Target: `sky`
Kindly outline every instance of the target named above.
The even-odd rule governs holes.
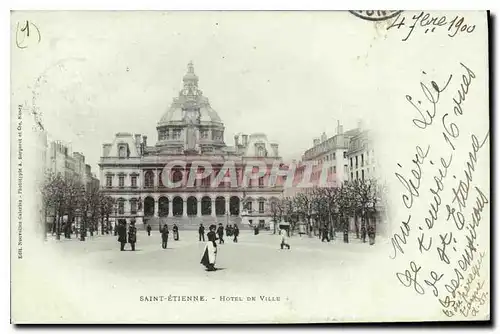
[[[82,152],[96,173],[103,143],[112,142],[116,132],[148,135],[148,145],[156,144],[156,125],[180,90],[188,62],[193,61],[200,88],[224,122],[226,144],[234,145],[233,135],[239,133],[265,132],[270,141],[278,142],[283,159],[300,159],[303,152],[312,146],[313,139],[325,131],[328,136],[334,135],[339,120],[346,130],[356,126],[361,117],[366,123],[375,114],[368,97],[374,89],[365,83],[373,41],[381,37],[371,22],[360,20],[347,12],[143,12],[49,12],[32,14],[30,18],[40,30],[41,42],[16,56],[15,78],[25,78],[21,90],[26,85],[36,92],[36,105],[39,109],[50,140],[60,140],[70,143],[73,151]],[[42,77],[39,86],[33,85],[38,77]]]

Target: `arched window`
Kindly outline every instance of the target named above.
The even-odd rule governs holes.
[[[132,198],[131,200],[130,198],[130,213],[132,214],[136,214],[137,212],[137,200],[136,198]]]
[[[197,204],[198,202],[196,197],[192,196],[189,196],[187,200],[187,215],[190,216],[196,216],[197,214]]]
[[[154,173],[151,171],[146,171],[145,176],[145,187],[153,187],[154,185]]]
[[[210,197],[206,196],[202,198],[201,207],[201,214],[204,215],[211,215],[212,211],[212,202]]]
[[[222,215],[226,214],[225,209],[226,203],[225,198],[220,196],[216,198],[215,205],[216,211],[216,215]]]
[[[123,198],[119,198],[118,201],[118,214],[123,215],[125,210],[124,211],[125,204],[125,200]]]
[[[158,212],[160,217],[164,217],[168,216],[169,212],[169,200],[167,197],[163,197],[163,196],[159,198],[158,204],[159,208]]]

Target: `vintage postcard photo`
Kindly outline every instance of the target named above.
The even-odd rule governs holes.
[[[351,10],[347,11],[11,11],[11,319],[14,324],[240,324],[457,321],[490,321],[490,130],[489,113],[488,12],[480,11]]]

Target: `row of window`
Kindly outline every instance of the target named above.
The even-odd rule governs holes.
[[[125,186],[125,175],[119,175],[118,178],[118,186],[122,188]],[[106,178],[106,187],[112,187],[113,185],[113,176],[111,175],[107,175]],[[131,180],[131,187],[135,188],[136,186],[137,188],[137,177],[136,175],[132,175],[130,176]]]
[[[170,130],[168,129],[161,129],[158,134],[159,138],[160,141],[167,140],[177,140],[181,139],[182,131],[182,129],[178,128],[174,128]],[[223,132],[218,130],[212,130],[211,134],[212,136],[211,140],[218,141],[222,141],[223,136]],[[201,131],[200,129],[200,138],[205,140],[209,139],[210,131],[206,129],[202,129]]]
[[[264,213],[265,209],[265,201],[259,201],[258,204],[258,212],[260,213]],[[253,203],[251,202],[247,202],[246,207],[246,209],[250,212],[254,211],[253,210]]]
[[[350,159],[350,165],[351,169],[354,168],[354,163],[352,162],[355,162],[355,168],[357,169],[359,166],[364,167],[365,165],[365,161],[364,157],[365,157],[364,153],[361,153],[361,155],[357,155],[353,158],[352,156]],[[367,151],[366,154],[366,159],[368,165],[370,162],[370,151]],[[371,162],[372,163],[376,162],[375,161],[374,156],[374,152],[372,149]],[[360,164],[358,163],[359,161],[360,163]],[[359,156],[359,160],[358,158]]]
[[[336,160],[336,154],[337,153],[333,152],[325,156],[324,157],[324,158],[318,160],[318,164],[320,164],[324,162],[325,161],[332,161]],[[347,151],[343,151],[343,158],[346,159],[347,157]]]
[[[159,139],[160,141],[165,140],[171,140],[169,139],[175,140],[179,140],[181,137],[181,129],[174,128],[170,133],[169,129],[163,129],[159,131]]]
[[[362,179],[360,180],[365,180],[365,171],[363,168],[360,175],[359,171],[353,172],[351,172],[351,180],[357,180]],[[366,168],[366,177],[369,177],[370,172],[370,168]],[[375,167],[373,167],[372,170],[373,176],[375,173]]]
[[[151,172],[147,172],[145,176],[145,187],[154,187],[154,174]],[[196,180],[197,184],[205,187],[209,187],[211,185],[211,181],[210,176],[207,177],[200,180]],[[125,185],[125,175],[118,175],[118,187],[123,188]],[[106,187],[113,187],[113,175],[106,175]],[[173,182],[178,182],[182,180],[182,174],[179,170],[179,172],[174,172],[173,177]],[[132,174],[131,179],[131,187],[133,188],[137,187],[137,176]],[[258,180],[258,186],[263,188],[264,184],[264,177],[260,177]],[[247,186],[252,187],[251,181]],[[221,182],[222,187],[226,182]],[[159,181],[161,185],[161,176]]]
[[[130,202],[130,213],[132,214],[136,214],[137,210],[138,204],[136,199],[131,199]],[[124,214],[125,212],[125,200],[119,200],[118,203],[118,214]],[[262,200],[258,202],[258,212],[260,213],[264,213],[265,211],[265,201]],[[252,212],[252,202],[248,202],[246,205],[246,209],[250,212]]]
[[[145,173],[144,186],[147,188],[154,187],[154,173],[150,171]],[[211,176],[208,176],[202,179],[196,179],[196,186],[209,187],[211,184]],[[182,172],[177,170],[173,172],[172,177],[172,182],[175,183],[179,182],[183,180],[183,176]],[[260,177],[258,180],[258,187],[264,187],[264,177]],[[162,187],[162,178],[160,173],[158,177],[159,183]],[[226,184],[230,184],[230,182],[221,182],[220,185],[225,186]],[[250,181],[247,187],[252,187],[252,183]],[[238,172],[237,178],[240,176]]]
[[[332,173],[337,173],[337,166],[333,166],[329,167],[329,172]],[[348,173],[348,165],[344,165],[344,173]]]
[[[131,199],[130,202],[130,213],[132,214],[136,214],[137,212],[137,200],[135,199]],[[124,214],[125,212],[125,201],[123,200],[119,200],[118,203],[118,214]]]

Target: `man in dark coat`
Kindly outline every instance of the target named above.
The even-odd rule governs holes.
[[[205,240],[205,236],[204,234],[205,228],[202,223],[201,225],[200,223],[199,232],[199,241],[202,241],[202,238],[204,242]]]
[[[225,243],[224,242],[223,238],[224,234],[224,228],[222,224],[220,222],[219,225],[217,229],[217,234],[219,238],[219,244]]]
[[[328,225],[326,223],[323,225],[322,232],[322,240],[320,241],[324,242],[326,240],[328,242],[330,242],[329,236],[329,232]]]
[[[167,224],[165,224],[162,229],[161,231],[162,241],[162,248],[165,249],[167,248],[167,244],[169,232]]]
[[[238,241],[238,239],[237,239],[239,235],[239,229],[237,225],[238,224],[234,224],[233,231],[234,239],[233,237],[233,242],[237,243]]]
[[[124,252],[124,248],[127,241],[127,233],[125,223],[124,225],[121,221],[116,228],[115,226],[115,230],[117,231],[118,236],[118,240],[120,243],[120,250]]]
[[[151,234],[151,231],[152,229],[150,224],[148,223],[146,230],[147,230],[148,236],[152,235]]]
[[[135,226],[135,221],[131,221],[129,228],[128,235],[128,241],[131,245],[132,251],[135,251],[135,246],[137,239],[137,235],[136,237],[137,232],[137,228]]]

